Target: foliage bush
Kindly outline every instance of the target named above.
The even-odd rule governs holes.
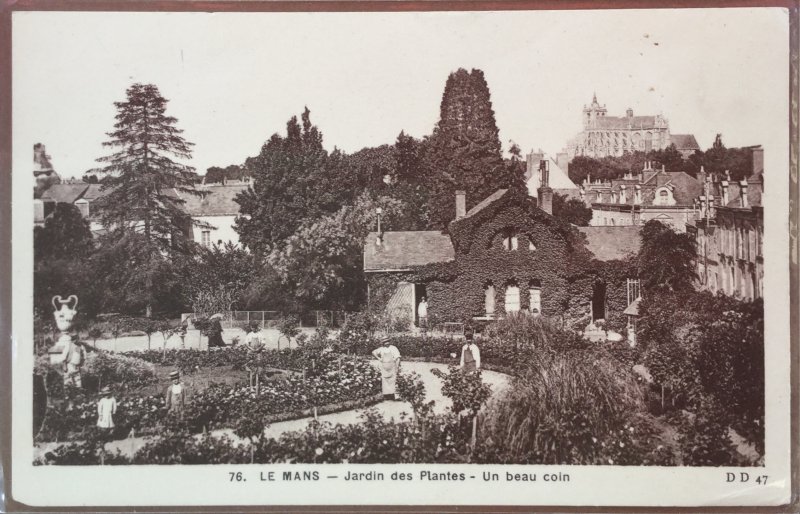
[[[575,350],[564,352],[542,350],[527,355],[512,385],[491,402],[491,407],[482,414],[482,429],[486,438],[490,438],[492,442],[489,446],[500,460],[531,462],[550,464],[624,464],[645,460],[641,454],[629,455],[632,438],[631,421],[635,413],[643,411],[643,392],[629,370],[601,351]]]
[[[718,403],[723,421],[735,429],[762,453],[764,446],[764,348],[763,301],[743,302],[729,297],[703,292],[658,292],[645,297],[641,305],[641,319],[639,323],[639,339],[644,363],[648,368],[656,383],[665,385],[670,393],[670,405],[698,413],[705,400],[711,399]]]

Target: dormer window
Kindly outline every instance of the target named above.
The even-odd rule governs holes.
[[[533,241],[529,241],[529,251],[534,251],[536,250],[536,246],[534,245]]]
[[[506,235],[503,241],[503,245],[506,250],[518,250],[518,239],[517,235]]]

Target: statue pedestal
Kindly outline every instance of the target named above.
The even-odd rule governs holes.
[[[72,336],[68,334],[62,334],[53,346],[49,347],[47,351],[49,358],[49,362],[52,364],[58,364],[61,360],[61,356],[65,348],[72,340]]]

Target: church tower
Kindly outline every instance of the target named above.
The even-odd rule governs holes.
[[[594,93],[591,105],[588,106],[584,105],[583,112],[583,125],[584,129],[595,127],[595,120],[599,117],[603,117],[608,113],[605,105],[601,106],[598,102],[596,97],[596,93]]]

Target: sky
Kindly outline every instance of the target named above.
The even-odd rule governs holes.
[[[126,88],[135,82],[154,83],[169,101],[167,113],[177,118],[187,140],[195,143],[192,165],[202,174],[208,167],[242,163],[274,133],[284,133],[287,120],[308,107],[329,151],[336,147],[348,152],[394,142],[401,130],[418,138],[430,134],[438,118],[441,97],[448,74],[460,67],[485,71],[504,150],[514,141],[526,152],[540,148],[554,155],[581,129],[581,111],[595,93],[610,115],[622,116],[629,106],[637,115],[662,114],[669,120],[671,133],[693,133],[704,150],[720,132],[727,147],[764,144],[766,165],[784,162],[788,149],[788,13],[783,9],[723,9],[434,13],[109,13],[13,12],[13,43],[13,165],[16,173],[32,170],[33,144],[43,142],[55,168],[64,177],[78,177],[98,164],[94,160],[108,153],[101,145],[114,124],[115,102],[124,100]]]

